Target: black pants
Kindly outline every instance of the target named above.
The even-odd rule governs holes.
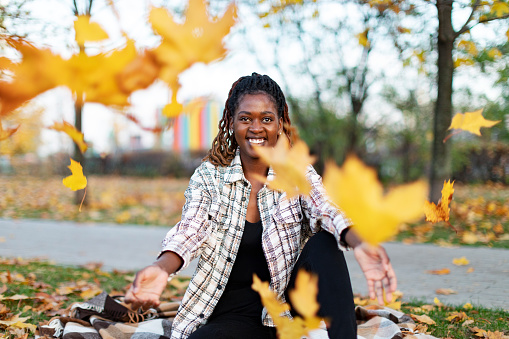
[[[328,333],[330,339],[357,339],[357,328],[351,284],[347,266],[342,252],[338,249],[336,240],[329,232],[321,231],[310,238],[303,250],[293,270],[285,296],[287,301],[291,304],[287,292],[294,288],[296,276],[300,268],[318,275],[318,293],[317,300],[321,306],[318,315],[327,319],[329,324]],[[255,318],[245,318],[240,315],[232,314],[213,319],[190,335],[188,339],[235,339],[276,338],[275,329],[264,326],[260,320],[261,315]],[[297,313],[292,310],[293,315]]]

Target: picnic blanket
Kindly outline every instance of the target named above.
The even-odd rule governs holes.
[[[123,298],[113,298],[104,292],[85,302],[75,303],[70,306],[64,316],[56,317],[50,320],[49,324],[40,326],[36,338],[43,339],[50,338],[73,339],[166,339],[170,337],[172,321],[176,314],[180,302],[172,302],[162,303],[159,307],[145,311],[133,311],[123,302]],[[399,311],[385,307],[365,307],[357,306],[356,313],[358,328],[358,339],[432,339],[436,337],[417,332],[417,326],[411,317]],[[328,339],[325,327],[321,329],[312,331],[307,339]]]

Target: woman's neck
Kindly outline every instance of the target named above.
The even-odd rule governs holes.
[[[244,174],[247,180],[248,180],[253,184],[254,177],[259,176],[266,177],[268,173],[269,166],[265,163],[259,159],[247,159],[243,160],[241,156],[241,161]]]

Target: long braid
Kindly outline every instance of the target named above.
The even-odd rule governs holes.
[[[234,134],[230,132],[230,126],[233,124],[234,114],[243,96],[247,94],[256,94],[263,93],[268,95],[274,103],[278,111],[278,117],[283,119],[283,131],[290,141],[292,141],[292,130],[291,123],[288,112],[288,106],[284,95],[278,84],[268,76],[254,73],[250,76],[245,76],[238,79],[232,86],[225,104],[222,117],[219,123],[219,131],[213,142],[208,154],[204,159],[209,161],[216,166],[228,166],[235,156],[236,149],[238,145],[235,139]]]

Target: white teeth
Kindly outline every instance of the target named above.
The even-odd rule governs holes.
[[[255,144],[262,144],[264,141],[264,139],[248,139],[250,143]]]

